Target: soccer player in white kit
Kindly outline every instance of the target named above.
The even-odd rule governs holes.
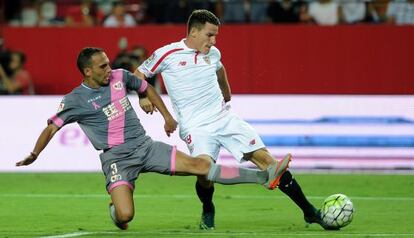
[[[167,135],[175,131],[177,123],[168,111],[160,97],[151,86],[128,71],[120,69],[111,70],[109,62],[110,62],[103,49],[92,47],[86,47],[79,53],[77,63],[79,70],[84,77],[82,83],[65,96],[59,106],[59,111],[48,120],[48,124],[39,136],[32,152],[22,160],[17,162],[15,166],[26,166],[32,164],[46,147],[57,131],[67,124],[77,122],[95,148],[103,152],[99,155],[106,182],[106,188],[111,197],[111,201],[109,206],[110,216],[116,226],[123,230],[128,229],[128,224],[133,218],[135,212],[133,194],[135,187],[135,182],[141,173],[150,172],[172,175],[204,175],[211,181],[224,184],[254,183],[263,185],[267,188],[272,189],[272,184],[278,184],[282,175],[286,170],[290,160],[286,159],[265,171],[214,164],[211,160],[191,157],[179,151],[175,147],[162,142],[154,141],[147,135],[128,99],[127,92],[131,90],[140,93],[146,93],[149,100],[159,108],[164,120],[164,128]]]
[[[226,71],[221,61],[221,53],[215,46],[220,23],[218,18],[212,13],[206,10],[195,10],[189,18],[187,26],[187,38],[157,49],[134,73],[140,78],[150,78],[156,74],[161,73],[176,114],[180,131],[180,138],[185,141],[192,156],[217,161],[221,146],[229,151],[239,162],[250,161],[262,170],[266,169],[277,162],[268,151],[258,134],[249,124],[230,111],[230,107],[228,103],[231,99],[231,93],[227,78]],[[309,223],[317,223],[321,224],[320,213],[305,197],[299,185],[288,170],[282,176],[279,184],[273,184],[273,188],[277,186],[293,200],[304,212],[305,221]],[[196,185],[197,194],[203,204],[203,210],[199,229],[214,229],[214,219],[215,211],[212,197],[215,187],[203,176],[199,176]],[[141,108],[148,113],[157,109],[144,98],[140,99]]]

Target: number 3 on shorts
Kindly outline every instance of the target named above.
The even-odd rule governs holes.
[[[117,163],[112,163],[110,166],[112,175],[116,175],[118,171],[116,164]]]

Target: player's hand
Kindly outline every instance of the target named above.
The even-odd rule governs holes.
[[[37,157],[38,156],[33,153],[30,154],[30,155],[25,158],[25,159],[20,161],[16,163],[16,166],[24,166],[32,164],[37,158]]]
[[[177,121],[172,117],[170,117],[166,119],[165,122],[164,128],[166,133],[169,138],[170,136],[170,134],[174,132],[176,130],[178,122],[177,124]]]
[[[229,100],[228,102],[226,102],[224,107],[226,111],[229,111],[231,109],[231,105]]]
[[[156,108],[148,98],[140,98],[139,101],[140,106],[143,111],[148,114],[149,112],[149,114],[153,114],[154,111],[157,112],[157,110]]]

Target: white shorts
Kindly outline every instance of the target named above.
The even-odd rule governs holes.
[[[227,115],[212,123],[191,128],[184,133],[182,135],[181,139],[186,143],[191,155],[195,157],[196,156],[204,154],[209,155],[213,160],[217,161],[221,146],[223,147],[233,155],[235,159],[240,162],[244,161],[244,155],[247,153],[252,152],[265,147],[265,146],[255,129],[246,122],[233,113],[228,113]]]

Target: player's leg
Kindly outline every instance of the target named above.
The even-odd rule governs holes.
[[[243,167],[219,165],[215,163],[208,159],[196,157],[196,158],[190,156],[182,152],[177,150],[176,154],[175,163],[175,170],[177,175],[190,174],[200,176],[206,176],[207,180],[217,183],[229,185],[233,184],[252,183],[260,184],[264,184],[268,181],[269,175],[267,171],[261,171],[256,169],[252,169],[244,168]]]
[[[259,168],[262,170],[266,170],[269,166],[275,163],[276,163],[276,161],[273,157],[268,151],[265,147],[258,149],[250,153],[245,154],[244,158],[251,161],[253,163]]]
[[[247,123],[234,114],[228,114],[227,116],[221,119],[221,127],[218,139],[223,146],[225,148],[233,155],[236,160],[240,162],[249,160],[255,164],[259,169],[264,170],[273,171],[274,180],[267,186],[271,189],[276,187],[280,179],[281,174],[285,171],[290,161],[290,155],[287,156],[279,162],[273,158],[265,148],[265,146],[257,132]],[[285,169],[283,171],[279,168]]]
[[[207,176],[208,181],[216,182],[222,184],[231,184],[250,183],[265,184],[269,177],[269,173],[266,171],[262,171],[254,169],[250,169],[239,167],[233,167],[215,164],[209,159],[201,157],[192,157],[178,150],[174,147],[164,143],[155,141],[146,153],[145,164],[142,172],[155,172],[164,174],[179,175],[186,175]],[[136,178],[132,178],[129,180],[133,180]]]
[[[133,219],[134,215],[134,209],[133,192],[129,186],[125,185],[121,185],[112,189],[110,193],[112,201],[109,206],[110,211],[110,215],[115,225],[120,229],[124,230],[128,228],[128,223]]]
[[[281,177],[278,185],[279,189],[289,197],[302,211],[304,215],[305,221],[308,223],[317,223],[321,224],[321,221],[319,212],[308,200],[304,194],[299,184],[296,180],[292,175],[288,169]],[[262,169],[269,161],[273,160],[273,156],[270,154],[266,148],[262,148],[252,153],[251,160],[255,164]]]
[[[214,229],[215,225],[214,223],[215,211],[214,205],[212,199],[214,188],[213,186],[207,187],[211,181],[223,184],[255,183],[262,184],[270,184],[277,176],[278,180],[287,168],[290,158],[287,159],[286,163],[279,167],[269,175],[269,171],[263,171],[238,167],[232,167],[219,165],[215,164],[212,160],[207,157],[201,157],[193,158],[177,150],[175,165],[177,173],[190,173],[198,175],[198,178],[202,178],[201,181],[206,183],[206,187],[201,187],[198,180],[196,184],[196,190],[201,202],[203,203],[203,210],[199,227],[200,229],[209,230]],[[207,176],[205,176],[206,170],[208,170]],[[199,173],[203,173],[201,177]]]
[[[233,114],[228,117],[230,118],[228,124],[223,130],[223,137],[220,141],[222,142],[224,147],[232,153],[236,159],[242,159],[249,160],[255,164],[260,169],[265,170],[275,166],[276,160],[266,148],[255,129],[251,127],[248,123],[244,121],[237,116]],[[278,186],[280,190],[291,198],[303,212],[306,220],[316,222],[314,218],[318,218],[317,210],[315,208],[306,198],[300,186],[289,171],[287,170],[280,178]]]
[[[144,171],[175,175],[187,175],[206,176],[209,181],[225,184],[254,183],[263,184],[267,183],[270,177],[268,171],[263,171],[238,167],[233,167],[218,165],[211,161],[213,160],[203,157],[192,157],[180,151],[177,151],[176,148],[161,142],[154,142],[149,150],[146,154],[145,166]],[[285,169],[281,167],[281,171]]]
[[[206,176],[204,175],[201,176],[199,175],[195,184],[196,193],[199,199],[202,204],[202,210],[201,219],[199,224],[199,228],[203,230],[211,230],[215,228],[215,207],[213,201],[214,187],[214,183],[208,180]],[[212,160],[210,156],[206,155],[200,155],[197,157],[207,160]]]
[[[183,139],[186,143],[191,154],[194,157],[200,158],[214,162],[218,155],[220,149],[220,145],[214,140],[215,132],[214,128],[210,128],[211,125],[200,126],[202,127],[193,128]],[[208,180],[206,175],[199,175],[196,180],[195,187],[196,193],[199,199],[202,204],[202,212],[200,221],[199,228],[203,230],[211,230],[215,228],[215,208],[213,200],[214,190],[215,192],[214,183]]]
[[[115,225],[122,230],[128,229],[128,222],[132,220],[134,216],[134,205],[133,196],[134,184],[140,172],[142,167],[141,163],[137,164],[137,157],[132,153],[125,157],[123,153],[117,155],[116,150],[110,150],[100,155],[103,172],[106,178],[106,188],[111,197],[111,201],[109,207],[110,216]]]

